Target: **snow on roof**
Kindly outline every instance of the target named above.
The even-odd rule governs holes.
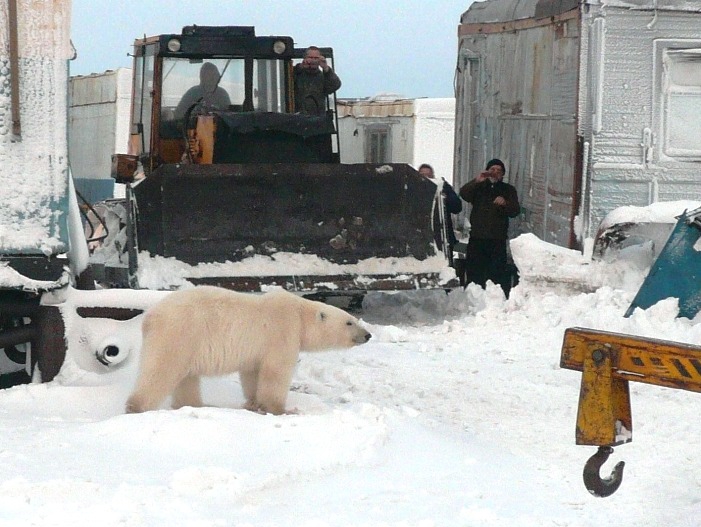
[[[691,211],[701,207],[701,201],[681,200],[680,201],[662,202],[654,203],[647,206],[623,206],[615,209],[608,214],[602,221],[598,230],[602,231],[616,224],[635,223],[676,223],[676,217],[687,211]]]
[[[455,110],[455,98],[406,98],[383,95],[366,99],[350,100],[340,100],[338,109],[339,117],[379,117],[400,116],[409,117],[413,116],[422,117],[447,117],[454,118]]]
[[[689,11],[701,13],[701,6],[698,0],[601,0],[600,3],[609,6],[635,9],[656,10]],[[587,3],[596,3],[592,0],[587,0]]]

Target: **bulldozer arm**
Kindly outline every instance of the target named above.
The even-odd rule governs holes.
[[[316,272],[301,265],[276,275],[196,276],[189,281],[198,284],[213,284],[243,291],[259,291],[266,285],[279,285],[289,290],[307,292],[327,291],[330,295],[351,292],[448,287],[443,276],[448,264],[436,250],[431,222],[435,185],[423,178],[408,164],[368,165],[252,163],[248,164],[164,164],[132,188],[135,214],[131,221],[135,226],[137,250],[191,264],[239,262],[256,255],[269,256],[281,253],[315,256],[331,265],[349,266],[370,259],[380,262],[370,273],[349,271]],[[418,273],[397,270],[396,260],[435,261],[438,265]]]
[[[576,444],[598,446],[598,450],[585,464],[583,475],[585,486],[594,496],[605,497],[614,493],[621,484],[624,465],[623,461],[618,463],[609,477],[600,478],[599,469],[613,451],[613,446],[621,445],[632,441],[633,430],[629,382],[637,382],[696,392],[701,392],[701,347],[682,343],[582,328],[568,328],[564,335],[560,363],[560,367],[582,372],[576,428]]]

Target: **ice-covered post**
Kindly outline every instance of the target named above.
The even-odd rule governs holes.
[[[69,0],[11,0],[0,4],[0,196],[2,203],[0,210],[0,254],[42,254],[47,256],[67,251],[68,170],[67,147],[67,99],[68,61],[73,54],[70,38],[70,26],[71,4]]]

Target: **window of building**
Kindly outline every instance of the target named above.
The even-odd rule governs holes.
[[[701,135],[701,47],[692,49],[667,49],[663,54],[662,60],[663,72],[662,94],[663,142],[663,151],[666,156],[691,160],[701,160],[701,144],[698,139]]]
[[[368,163],[387,163],[391,162],[390,138],[390,132],[389,127],[381,126],[383,127],[371,127],[366,130],[366,137],[365,160]]]

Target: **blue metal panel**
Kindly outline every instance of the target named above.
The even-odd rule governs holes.
[[[679,298],[679,317],[685,317],[691,319],[701,310],[701,252],[694,247],[701,237],[701,209],[697,209],[689,213],[684,213],[678,220],[663,249],[650,269],[649,273],[625,314],[626,318],[630,316],[636,308],[646,309],[664,299],[672,297]]]
[[[74,181],[77,192],[86,200],[91,204],[113,198],[115,181],[110,178],[91,179],[87,178],[76,178]]]

